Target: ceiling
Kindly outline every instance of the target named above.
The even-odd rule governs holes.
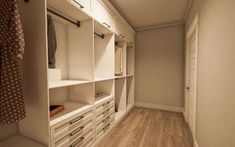
[[[130,24],[136,30],[149,27],[161,25],[170,25],[168,24],[183,22],[184,20],[190,5],[191,1],[192,0],[109,0],[113,5]]]

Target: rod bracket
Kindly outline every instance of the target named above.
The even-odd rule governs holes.
[[[81,25],[80,21],[77,21],[77,27],[80,27]]]
[[[29,0],[24,0],[24,2],[29,3]]]

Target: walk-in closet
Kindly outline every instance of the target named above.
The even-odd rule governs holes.
[[[134,105],[134,39],[135,33],[129,25],[113,7],[109,7],[103,2],[99,0],[89,0],[85,1],[77,0],[19,0],[19,6],[22,22],[23,30],[25,34],[26,50],[22,67],[26,110],[26,117],[18,123],[1,127],[6,133],[0,135],[1,138],[0,147],[36,147],[51,146],[49,147],[80,146],[89,147],[94,145],[100,140],[120,121],[124,118]]]

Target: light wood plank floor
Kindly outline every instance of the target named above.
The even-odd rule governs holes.
[[[135,107],[125,119],[111,130],[109,134],[96,146],[99,147],[193,147],[192,142],[192,137],[188,127],[187,126],[181,113],[178,113],[163,111]]]

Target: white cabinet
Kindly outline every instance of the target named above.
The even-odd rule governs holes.
[[[99,22],[108,28],[112,30],[113,30],[113,17],[108,9],[108,8],[105,7],[104,4],[103,4],[98,0],[94,0],[94,18]]]
[[[117,17],[115,17],[114,20],[114,32],[122,38],[123,38],[127,37],[124,35],[126,35],[125,30],[125,24]]]
[[[129,43],[134,44],[135,40],[135,32],[130,28],[128,27],[130,26],[126,26],[126,38]]]
[[[92,6],[91,8],[92,5],[91,0],[69,0],[70,4],[71,3],[78,8],[82,10],[90,15],[92,14]]]

